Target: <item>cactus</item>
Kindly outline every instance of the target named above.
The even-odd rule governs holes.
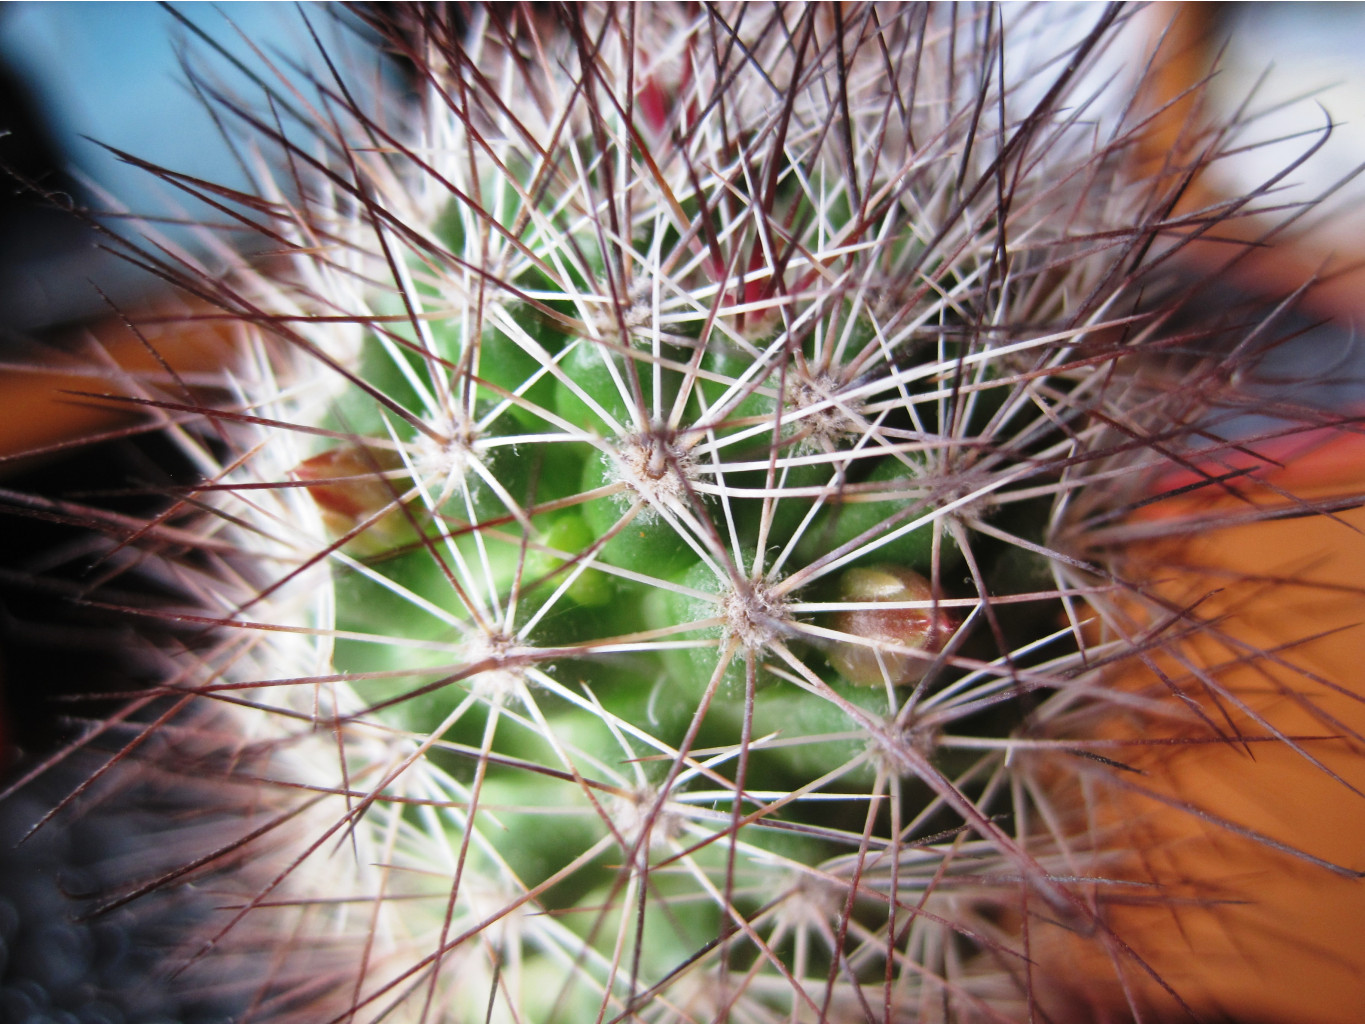
[[[134,256],[237,327],[242,345],[217,401],[147,382],[136,401],[167,422],[204,477],[134,540],[189,542],[159,563],[195,604],[156,611],[199,632],[162,689],[232,731],[232,777],[250,780],[260,805],[218,858],[260,868],[177,961],[202,967],[245,933],[324,957],[326,985],[261,981],[269,1012],[339,1022],[1030,1020],[1057,979],[1031,963],[1023,921],[1038,915],[1121,948],[1075,874],[1074,824],[1056,812],[1057,777],[1122,766],[1048,724],[1106,699],[1099,680],[1152,642],[1122,624],[1159,601],[1084,533],[1123,520],[1161,473],[1223,456],[1217,425],[1253,403],[1227,381],[1247,369],[1263,332],[1188,312],[1199,286],[1169,271],[1184,241],[1236,216],[1242,204],[1173,213],[1191,176],[1235,142],[1227,129],[1193,131],[1157,172],[1142,162],[1157,119],[1141,99],[1143,60],[1116,61],[1136,37],[1127,9],[840,5],[473,7],[465,25],[443,9],[398,7],[373,22],[410,72],[414,94],[329,66],[310,100],[261,75],[271,113],[215,93],[225,122],[269,152],[254,196],[160,173],[256,235],[269,256],[222,270],[141,242]],[[168,880],[214,868],[208,855]]]

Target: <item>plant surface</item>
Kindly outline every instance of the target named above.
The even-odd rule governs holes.
[[[240,334],[240,356],[211,400],[175,378],[140,380],[137,402],[181,443],[203,478],[121,541],[110,562],[148,566],[195,602],[144,611],[188,630],[174,669],[138,706],[173,697],[170,709],[132,729],[118,762],[189,714],[227,723],[233,742],[186,760],[255,794],[241,832],[126,894],[213,875],[226,861],[258,868],[176,963],[199,970],[249,935],[330,957],[311,979],[292,969],[237,983],[262,995],[243,1019],[572,1022],[1022,1020],[1060,1005],[1067,971],[1031,952],[1030,921],[1062,925],[1111,959],[1116,978],[1146,965],[1110,926],[1070,792],[1125,771],[1112,747],[1063,728],[1098,704],[1136,699],[1103,681],[1199,620],[1114,559],[1126,518],[1170,467],[1200,467],[1194,483],[1221,486],[1224,424],[1254,403],[1232,383],[1274,339],[1266,322],[1196,306],[1208,287],[1171,272],[1187,243],[1240,214],[1247,200],[1178,213],[1179,196],[1202,167],[1235,144],[1227,129],[1187,132],[1155,165],[1148,145],[1163,117],[1141,90],[1147,59],[1125,8],[856,5],[387,8],[372,24],[409,79],[325,65],[310,95],[260,71],[261,105],[198,81],[260,177],[255,195],[157,171],[219,212],[258,255],[224,270],[142,241],[131,254]],[[1283,432],[1307,415],[1286,406]]]

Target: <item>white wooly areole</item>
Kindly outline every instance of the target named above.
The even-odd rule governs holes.
[[[1049,728],[1061,711],[1105,701],[1104,674],[1163,641],[1130,628],[1135,607],[1197,631],[1198,614],[1164,607],[1083,540],[1088,526],[1121,523],[1164,469],[1222,457],[1217,422],[1254,403],[1234,390],[1276,328],[1196,305],[1207,288],[1172,273],[1182,241],[1239,214],[1238,201],[1185,215],[1176,202],[1192,174],[1238,143],[1230,127],[1191,125],[1164,162],[1149,158],[1162,115],[1143,87],[1151,56],[1124,7],[657,5],[444,9],[395,5],[369,14],[408,82],[323,62],[313,97],[260,67],[261,103],[204,90],[227,129],[264,153],[258,197],[166,176],[217,203],[269,256],[214,273],[146,246],[138,258],[241,323],[249,338],[226,399],[180,436],[215,468],[169,516],[203,541],[183,562],[214,640],[173,682],[241,737],[231,771],[257,788],[259,808],[227,850],[261,869],[186,954],[200,974],[241,935],[273,935],[278,956],[324,966],[259,978],[261,1017],[341,1021],[797,1021],[1024,1020],[1065,1007],[1066,967],[1031,953],[1030,924],[1042,920],[1090,938],[1120,979],[1145,968],[1107,921],[1064,779],[1102,786],[1123,764]],[[185,399],[165,392],[150,401],[180,412]]]

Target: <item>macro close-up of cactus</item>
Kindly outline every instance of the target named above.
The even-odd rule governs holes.
[[[814,1022],[1351,1020],[1361,961],[1349,932],[1324,934],[1318,973],[1286,970],[1272,935],[1289,918],[1268,878],[1303,884],[1291,904],[1361,910],[1365,852],[1323,847],[1293,810],[1261,812],[1217,802],[1220,785],[1258,799],[1274,779],[1326,781],[1330,812],[1354,820],[1365,776],[1356,683],[1314,659],[1350,632],[1358,578],[1321,575],[1321,557],[1260,533],[1218,548],[1227,530],[1309,519],[1353,536],[1361,479],[1293,478],[1293,466],[1351,440],[1352,418],[1266,366],[1306,328],[1285,294],[1253,301],[1235,287],[1238,266],[1304,210],[1277,197],[1283,166],[1251,195],[1213,196],[1201,176],[1253,142],[1255,118],[1211,116],[1199,85],[1157,89],[1175,43],[1163,17],[1126,5],[395,5],[308,9],[308,84],[266,51],[245,69],[184,9],[188,74],[253,185],[222,185],[146,163],[168,194],[199,210],[191,245],[136,209],[100,223],[107,245],[174,295],[119,329],[152,359],[69,371],[66,400],[128,415],[119,437],[156,434],[176,454],[146,513],[105,512],[94,498],[3,492],[12,513],[79,524],[66,593],[120,617],[141,653],[136,681],[69,704],[75,729],[2,780],[13,795],[66,763],[88,764],[25,829],[69,829],[96,805],[182,793],[132,853],[107,858],[77,895],[91,919],[186,903],[159,933],[153,985],[212,992],[222,1020],[336,1022]],[[183,364],[174,334],[193,329],[221,346],[213,368]],[[372,61],[330,59],[336,33],[366,39]],[[1345,994],[1316,1015],[1292,1010],[1343,979]],[[214,63],[244,71],[246,84],[222,85]]]

